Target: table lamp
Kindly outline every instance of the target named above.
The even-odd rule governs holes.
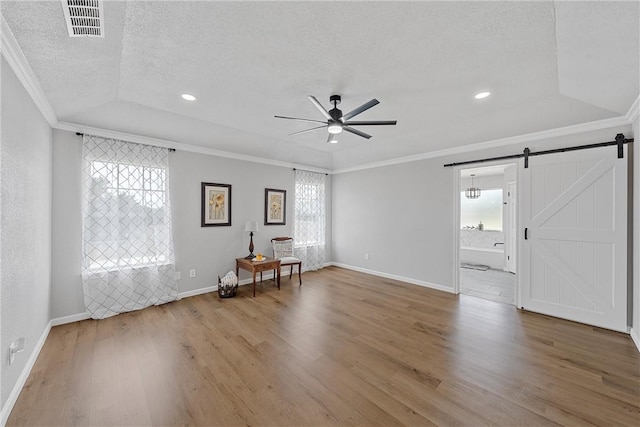
[[[248,259],[252,259],[256,256],[253,253],[254,248],[253,239],[254,232],[258,232],[258,226],[256,221],[248,221],[245,223],[245,227],[244,231],[250,233],[249,255],[244,258]]]

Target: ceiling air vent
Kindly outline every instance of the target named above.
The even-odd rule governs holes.
[[[61,0],[69,35],[71,37],[104,37],[104,17],[102,0]]]

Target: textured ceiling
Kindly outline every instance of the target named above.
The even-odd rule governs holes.
[[[105,38],[68,38],[60,1],[1,2],[2,12],[40,83],[59,120],[324,168],[342,168],[625,115],[639,92],[639,2],[167,2],[151,1],[105,2]],[[342,132],[338,144],[327,144],[325,129],[289,138],[289,133],[308,128],[305,123],[274,119],[274,114],[322,120],[322,116],[305,97],[313,94],[329,109],[328,96],[337,92],[344,98],[340,108],[346,112],[375,97],[382,103],[356,118],[360,120],[399,120],[396,127],[360,127],[374,137],[370,141]],[[490,89],[492,96],[478,102],[472,95]],[[180,94],[187,92],[199,97],[194,104],[181,99]]]

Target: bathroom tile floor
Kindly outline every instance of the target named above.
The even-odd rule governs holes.
[[[464,268],[460,268],[460,286],[462,294],[468,295],[510,304],[515,304],[515,297],[516,275],[512,273],[494,269],[483,271]]]

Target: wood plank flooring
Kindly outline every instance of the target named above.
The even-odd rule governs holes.
[[[630,336],[518,310],[512,306],[467,296],[459,296],[333,267],[305,273],[302,288],[295,280],[283,279],[281,291],[266,281],[252,299],[250,286],[241,287],[236,298],[220,300],[215,292],[98,321],[88,320],[53,328],[8,421],[8,425],[308,425],[392,426],[397,425],[561,425],[640,426],[640,356]]]

